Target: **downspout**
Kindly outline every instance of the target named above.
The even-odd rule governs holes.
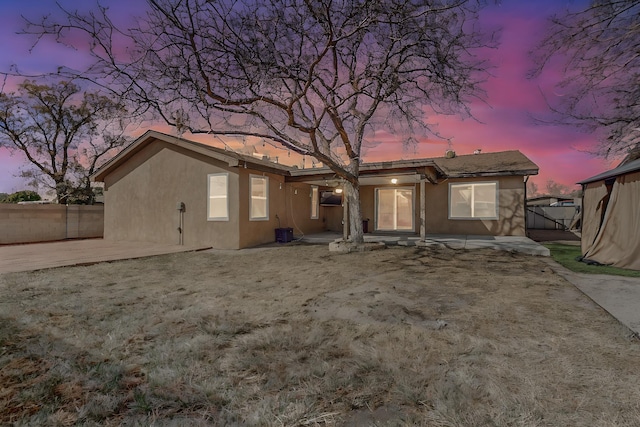
[[[185,203],[180,201],[177,205],[177,209],[179,212],[179,224],[178,228],[179,236],[179,245],[183,245],[184,243],[184,213],[186,209]]]
[[[420,190],[420,241],[424,242],[426,239],[426,197],[425,195],[426,191],[426,187],[425,178],[421,177],[419,186]]]
[[[181,209],[180,213],[179,240],[179,244],[182,245],[184,244],[184,237],[183,233],[184,229],[184,211],[182,210]]]
[[[524,205],[523,209],[525,229],[525,236],[529,237],[528,219],[527,200],[527,183],[530,176],[526,174],[524,181]]]
[[[581,197],[580,216],[580,227],[579,232],[580,230],[581,244],[581,253],[582,251],[582,232],[584,224],[584,211],[585,205],[584,201],[586,189],[587,184],[581,184],[582,193]]]

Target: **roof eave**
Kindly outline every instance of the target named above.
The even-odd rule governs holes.
[[[539,171],[536,169],[527,169],[529,170],[507,171],[479,172],[469,173],[451,173],[447,174],[447,178],[465,178],[482,177],[505,176],[524,176],[537,175]]]
[[[123,150],[114,157],[108,161],[97,171],[89,177],[93,181],[103,182],[104,178],[149,144],[154,140],[159,140],[178,147],[224,162],[230,167],[240,167],[241,164],[257,171],[287,175],[290,168],[283,166],[279,168],[260,160],[254,160],[240,154],[228,155],[220,152],[213,147],[210,147],[204,144],[175,137],[157,131],[149,130],[139,137]]]

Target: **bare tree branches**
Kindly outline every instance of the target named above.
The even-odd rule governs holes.
[[[64,41],[70,32],[79,32],[91,40],[91,52],[95,60],[91,69],[79,74],[128,100],[142,112],[152,111],[166,123],[196,132],[208,131],[217,134],[256,136],[320,160],[357,189],[361,151],[367,134],[383,124],[392,132],[421,128],[426,130],[424,115],[427,110],[470,115],[466,102],[483,94],[478,87],[484,78],[485,63],[474,56],[473,50],[493,43],[479,34],[474,25],[480,5],[468,0],[269,0],[257,2],[246,0],[148,0],[150,10],[134,29],[126,31],[114,28],[104,8],[87,15],[67,12],[66,22],[31,23],[28,31],[40,36],[51,35]],[[113,44],[114,34],[126,37],[127,51]]]
[[[602,135],[602,143],[598,153],[605,156],[623,153],[640,144],[640,0],[601,0],[592,2],[587,9],[577,12],[569,12],[552,18],[549,33],[533,56],[538,65],[531,75],[539,75],[555,58],[562,59],[564,76],[557,89],[559,96],[549,102],[557,123],[581,126],[589,132],[599,131]]]
[[[59,203],[93,203],[93,197],[89,178],[105,160],[124,144],[123,129],[116,121],[125,113],[119,104],[106,97],[90,92],[80,94],[80,87],[70,82],[61,81],[51,84],[40,84],[25,79],[18,87],[17,93],[0,93],[0,145],[23,153],[35,169],[23,171],[23,176],[44,184],[56,191]]]

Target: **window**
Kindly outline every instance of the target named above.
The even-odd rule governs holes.
[[[376,197],[376,230],[402,231],[414,231],[414,199],[413,188],[377,188],[375,193]]]
[[[498,219],[498,182],[480,182],[478,183],[467,183],[462,184],[449,183],[449,219]]]
[[[250,175],[250,220],[268,220],[268,177],[264,176],[258,176]]]
[[[220,174],[212,174],[208,175],[208,220],[217,221],[229,221],[228,208],[228,173],[222,173]]]
[[[319,217],[319,190],[318,186],[311,186],[311,214],[310,218],[313,219],[318,219]]]

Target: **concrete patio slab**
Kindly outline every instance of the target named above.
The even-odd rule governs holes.
[[[421,241],[419,237],[414,235],[397,235],[365,234],[364,238],[366,243],[377,242],[383,242],[388,245],[432,247],[445,247],[458,250],[463,249],[485,249],[485,248],[515,252],[541,256],[550,256],[549,249],[526,237],[522,236],[488,236],[466,235],[427,235],[425,241]],[[342,235],[334,232],[328,232],[303,236],[301,240],[308,243],[329,243],[342,239]]]
[[[201,250],[208,247],[172,245],[142,242],[108,241],[101,239],[86,239],[30,244],[0,246],[0,274],[4,273],[28,271],[67,266],[88,264],[109,261],[138,258],[171,253]]]

